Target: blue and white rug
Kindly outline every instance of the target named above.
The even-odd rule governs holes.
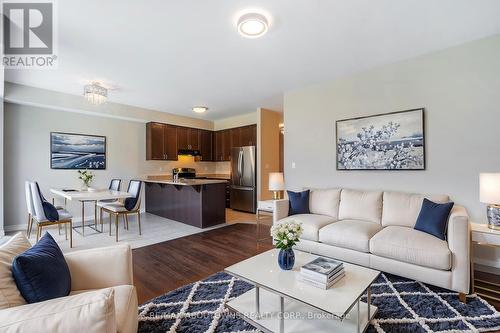
[[[467,304],[460,303],[457,293],[393,275],[382,273],[372,286],[372,303],[378,307],[378,312],[366,332],[486,332],[500,330],[500,313],[480,297],[474,295],[467,297]],[[224,306],[227,301],[244,293],[254,287],[223,272],[220,272],[204,280],[185,286],[149,301],[139,307],[139,333],[149,332],[208,333],[244,333],[257,332],[259,331],[236,316],[230,314]]]

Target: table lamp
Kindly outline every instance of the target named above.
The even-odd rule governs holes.
[[[487,209],[488,227],[496,230],[500,230],[500,173],[480,173],[480,202],[488,204]]]
[[[268,186],[270,191],[273,191],[273,200],[277,200],[280,199],[280,191],[283,191],[285,188],[283,172],[273,172],[269,174],[269,186]]]

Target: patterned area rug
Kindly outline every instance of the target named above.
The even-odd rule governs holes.
[[[467,305],[460,303],[457,293],[393,275],[382,273],[372,286],[372,303],[378,307],[378,312],[366,332],[486,332],[500,330],[500,313],[480,297],[474,295],[467,298]],[[185,286],[149,301],[139,307],[139,333],[149,332],[208,333],[242,333],[259,332],[255,328],[228,312],[224,306],[227,301],[244,293],[254,287],[249,284],[220,272],[204,280]]]

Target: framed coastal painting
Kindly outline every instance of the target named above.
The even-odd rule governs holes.
[[[106,136],[89,135],[69,133],[51,132],[50,136],[51,154],[51,169],[106,169]]]
[[[336,121],[336,134],[337,170],[425,170],[425,155],[424,108],[342,120]]]

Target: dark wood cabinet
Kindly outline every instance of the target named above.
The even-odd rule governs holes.
[[[223,142],[222,131],[216,131],[214,134],[214,161],[223,161]]]
[[[176,160],[178,159],[177,136],[177,127],[172,125],[171,125],[166,124],[164,128],[164,147],[165,159],[168,160]]]
[[[149,160],[164,160],[163,139],[164,124],[154,123],[148,123],[146,126],[146,130],[147,134],[146,139],[146,158]]]
[[[215,132],[215,161],[230,161],[231,151],[232,146],[231,145],[231,134],[230,130],[222,130]]]
[[[201,153],[200,160],[201,161],[213,161],[214,159],[213,148],[214,147],[213,140],[214,133],[212,131],[206,130],[200,130],[199,133],[200,155]]]
[[[177,131],[178,149],[193,150],[200,150],[200,145],[199,138],[200,130],[192,128],[184,127],[177,127]]]
[[[151,122],[146,125],[146,160],[177,160],[177,138],[175,126],[159,123],[155,123]]]
[[[229,130],[231,142],[231,148],[237,147],[241,147],[240,139],[241,135],[240,136],[241,128],[233,128]]]
[[[182,149],[187,150],[200,150],[200,156],[197,160],[206,161],[231,161],[231,149],[235,147],[248,146],[256,145],[256,140],[257,134],[256,125],[252,125],[235,128],[216,131],[205,130],[153,122],[146,124],[146,160],[177,160],[178,156],[178,150]]]
[[[240,142],[241,146],[254,146],[256,145],[257,131],[256,125],[248,125],[250,126],[245,126],[240,128]]]
[[[193,128],[189,128],[188,131],[188,145],[189,149],[196,150],[200,150],[200,138],[201,130]]]
[[[189,136],[189,132],[187,127],[177,127],[177,145],[178,149],[190,149],[188,148]]]
[[[230,130],[223,130],[222,142],[223,144],[223,161],[230,161],[231,159],[231,147],[232,149],[231,142],[231,134]]]

